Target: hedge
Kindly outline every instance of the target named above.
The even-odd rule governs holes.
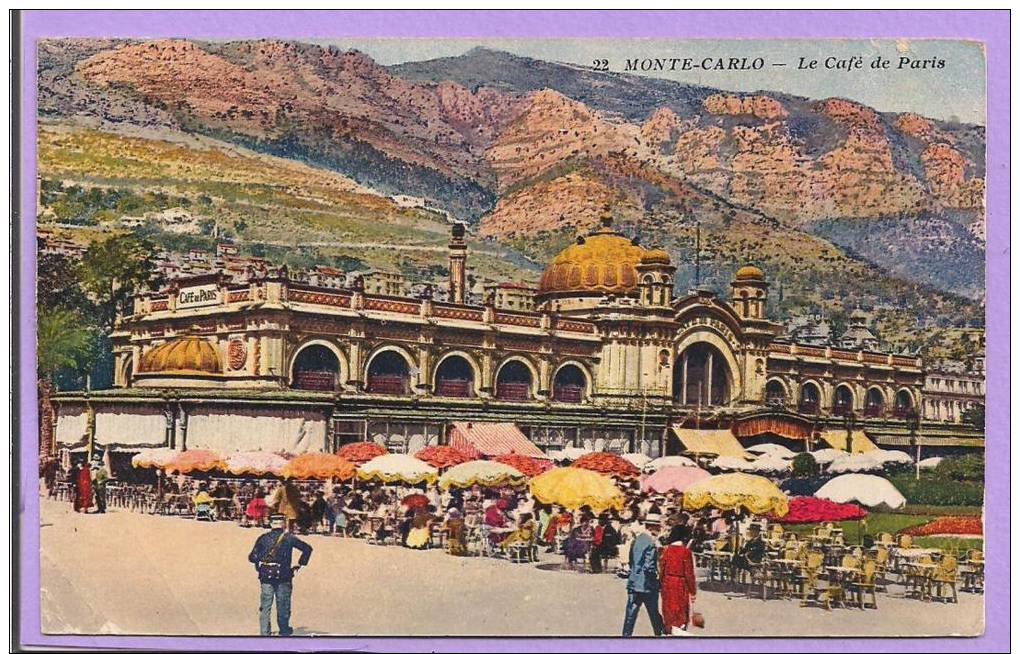
[[[960,481],[944,478],[935,478],[927,475],[917,480],[910,474],[890,476],[890,481],[907,499],[908,504],[919,504],[939,506],[979,506],[983,504],[984,487],[983,483],[971,481]]]

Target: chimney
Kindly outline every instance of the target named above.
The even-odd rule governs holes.
[[[463,222],[455,222],[452,226],[451,236],[448,247],[449,251],[449,273],[450,301],[457,304],[464,304],[466,293],[466,272],[465,268],[467,252],[467,248],[464,238],[466,229]]]

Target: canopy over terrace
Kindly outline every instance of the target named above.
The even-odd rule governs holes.
[[[755,457],[747,452],[740,444],[730,430],[699,430],[673,427],[674,432],[687,452],[697,456],[701,455],[734,457],[749,460]]]
[[[550,458],[544,453],[518,429],[514,423],[479,422],[452,422],[449,434],[449,445],[474,457],[485,456],[492,457],[511,454],[521,455],[541,459]]]
[[[851,452],[855,454],[865,453],[877,450],[878,446],[866,436],[863,430],[855,430],[852,432],[851,445]],[[846,430],[825,430],[821,435],[823,440],[834,449],[845,452],[847,451],[847,437]]]

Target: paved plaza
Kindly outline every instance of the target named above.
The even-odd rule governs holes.
[[[503,560],[452,557],[438,550],[424,552],[370,545],[362,541],[314,535],[305,538],[315,549],[309,568],[300,571],[294,583],[293,625],[296,635],[553,635],[616,636],[620,631],[626,597],[624,581],[610,574],[592,575],[559,570],[560,558],[546,553],[538,563],[516,564]],[[117,511],[103,515],[75,515],[65,503],[41,500],[41,605],[44,633],[167,635],[256,635],[259,585],[247,555],[260,530],[239,528],[235,523],[214,523]],[[802,608],[797,601],[749,599],[737,593],[701,590],[696,607],[706,616],[706,628],[693,633],[704,636],[831,635],[976,635],[983,630],[982,596],[962,593],[958,604],[925,603],[900,597],[900,588],[878,595],[878,610]],[[636,635],[652,635],[646,615],[640,615]]]

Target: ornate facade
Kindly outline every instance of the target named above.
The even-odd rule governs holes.
[[[920,404],[924,377],[919,359],[869,351],[801,345],[779,339],[780,326],[767,318],[769,283],[760,269],[748,265],[736,271],[726,300],[701,289],[673,298],[674,265],[666,251],[643,248],[620,234],[606,221],[600,229],[572,244],[551,261],[531,302],[515,296],[519,309],[508,309],[494,293],[481,305],[378,294],[359,288],[324,288],[291,281],[284,270],[240,285],[216,275],[177,280],[169,292],[137,296],[133,313],[120,319],[113,338],[116,361],[114,390],[59,394],[55,434],[59,444],[99,443],[127,448],[148,445],[253,449],[330,449],[350,440],[373,439],[404,451],[443,440],[447,423],[456,420],[515,422],[540,447],[582,446],[657,455],[682,449],[670,427],[723,426],[745,437],[803,438],[852,417],[877,440],[895,443],[908,436],[906,416]],[[466,253],[462,228],[456,228],[450,245],[450,298],[464,299]],[[979,444],[975,438],[945,445]],[[932,433],[930,446],[946,436]]]

